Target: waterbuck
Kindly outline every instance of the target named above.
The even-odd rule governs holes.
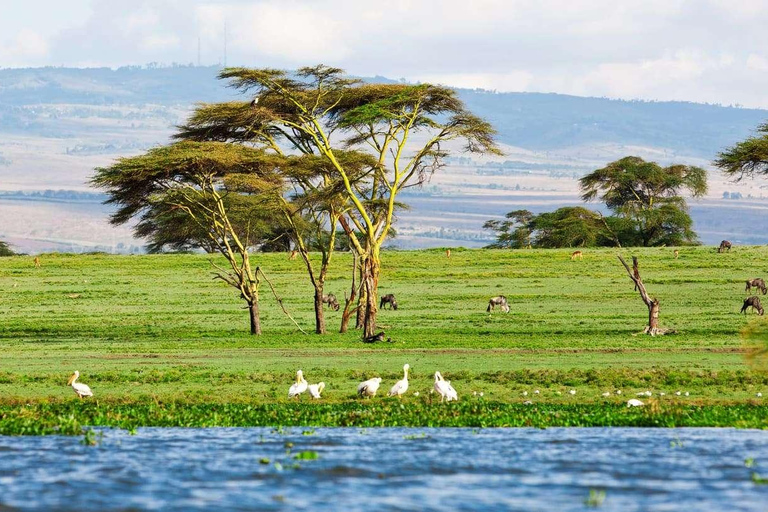
[[[750,279],[746,281],[746,285],[745,292],[751,292],[752,287],[759,289],[764,296],[768,293],[768,289],[765,282],[762,278],[753,278],[755,279]]]
[[[743,306],[740,312],[746,314],[747,308],[752,307],[761,317],[764,313],[764,310],[761,304],[760,298],[756,296],[752,296],[744,300]]]
[[[389,304],[391,309],[398,310],[398,305],[394,295],[392,294],[388,294],[383,296],[382,296],[380,300],[380,304],[379,309],[384,309],[385,304]]]
[[[509,313],[510,309],[506,297],[502,295],[491,298],[488,305],[487,310],[489,313],[494,310],[498,306],[504,313]]]
[[[727,251],[729,252],[732,247],[732,243],[731,242],[726,240],[722,240],[717,251],[719,253],[725,252]]]

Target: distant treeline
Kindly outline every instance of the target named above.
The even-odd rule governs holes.
[[[86,191],[62,190],[45,190],[43,191],[0,191],[0,200],[5,199],[39,201],[61,201],[84,202],[103,202],[107,200],[108,196],[102,193]]]

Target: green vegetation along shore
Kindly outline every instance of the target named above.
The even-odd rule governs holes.
[[[648,292],[661,300],[661,326],[675,329],[677,334],[653,337],[636,334],[647,324],[647,310],[617,259],[615,250],[586,250],[582,261],[571,261],[567,250],[453,250],[450,260],[440,251],[384,252],[381,292],[396,294],[400,309],[382,312],[378,322],[395,343],[362,345],[358,331],[321,336],[299,333],[266,289],[262,290],[263,336],[249,336],[247,313],[229,288],[212,279],[207,255],[112,256],[43,255],[39,270],[29,257],[0,258],[0,434],[71,432],[83,425],[140,426],[319,425],[550,426],[560,425],[729,426],[768,428],[768,398],[768,375],[759,360],[748,365],[742,330],[764,323],[761,317],[740,314],[746,278],[763,277],[768,247],[735,247],[731,253],[717,254],[712,247],[689,247],[675,260],[672,248],[625,250],[624,255],[637,255]],[[271,279],[290,313],[309,332],[313,324],[312,291],[300,261],[290,261],[285,254],[257,254],[255,259]],[[287,390],[300,367],[311,384],[324,380],[327,386],[321,401],[288,401]],[[326,290],[344,298],[352,257],[340,253],[333,261]],[[430,393],[433,371],[440,370],[459,392],[458,404],[440,404]],[[407,362],[412,367],[409,393],[399,400],[384,396]],[[354,396],[357,383],[375,375],[384,378],[378,397],[363,401]],[[79,401],[65,384],[74,369],[93,390],[96,399]],[[506,294],[511,306],[510,314],[484,312],[489,297]],[[626,400],[645,390],[653,393],[642,409],[626,409]],[[341,313],[328,311],[329,330],[337,330]]]

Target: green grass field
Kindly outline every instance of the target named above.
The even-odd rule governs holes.
[[[755,393],[768,394],[768,374],[747,366],[741,331],[760,317],[740,314],[745,278],[767,277],[768,247],[736,247],[731,253],[717,254],[712,247],[682,248],[676,261],[671,248],[625,250],[624,255],[637,254],[648,291],[661,300],[661,325],[676,329],[678,334],[656,337],[638,335],[647,322],[647,311],[612,250],[586,250],[583,261],[571,261],[567,250],[494,251],[453,249],[451,260],[441,251],[385,252],[380,292],[396,294],[401,309],[381,312],[379,322],[396,344],[362,345],[359,331],[337,334],[340,312],[327,311],[329,335],[301,334],[283,314],[266,286],[262,288],[262,337],[247,334],[247,314],[233,290],[212,279],[208,257],[196,255],[121,256],[43,255],[41,268],[35,270],[30,257],[0,258],[0,423],[18,415],[21,403],[55,414],[55,407],[92,409],[94,404],[71,404],[77,399],[65,383],[72,370],[81,371],[81,381],[93,387],[99,407],[171,403],[201,406],[215,404],[248,407],[320,407],[290,405],[286,395],[296,370],[301,368],[310,382],[326,381],[323,407],[389,407],[383,392],[399,378],[404,362],[412,367],[410,390],[402,402],[424,413],[408,422],[429,424],[437,406],[429,394],[434,370],[440,370],[459,392],[460,405],[450,404],[457,416],[471,415],[472,400],[513,406],[532,399],[534,406],[561,407],[564,412],[577,405],[616,409],[640,391],[651,390],[654,409],[706,406],[751,407],[759,420],[748,425],[768,426],[768,410]],[[254,258],[272,280],[290,312],[308,332],[313,328],[312,297],[301,260],[289,261],[285,254],[257,254]],[[348,287],[351,256],[337,254],[326,289],[342,299]],[[356,404],[356,383],[376,375],[384,378],[379,396],[367,405]],[[505,294],[512,305],[510,314],[484,312],[489,296]],[[307,422],[335,423],[309,415]],[[690,392],[689,398],[672,395],[677,390]]]

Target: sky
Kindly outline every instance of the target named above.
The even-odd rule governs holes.
[[[679,100],[768,108],[768,0],[387,0],[0,0],[0,67],[74,66],[79,67],[136,65],[150,63],[197,63],[199,40],[202,65],[224,63],[224,31],[227,26],[227,65],[290,68],[321,63],[340,67],[355,75],[434,82],[453,86],[506,91],[554,92],[584,96],[656,100]]]

